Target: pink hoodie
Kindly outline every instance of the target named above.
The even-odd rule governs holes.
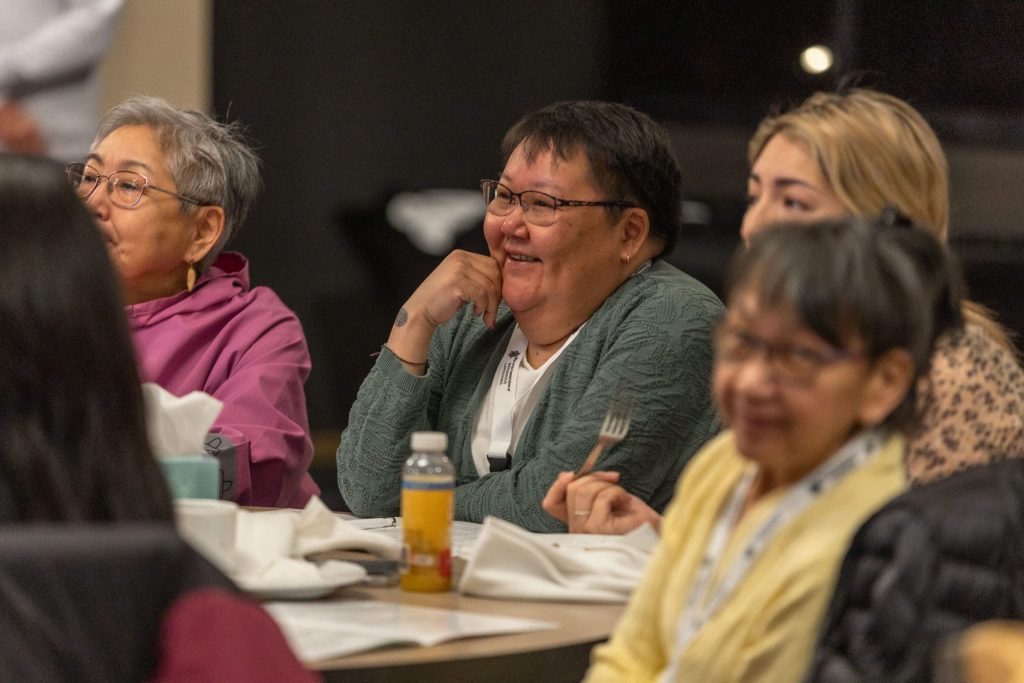
[[[199,389],[221,400],[224,405],[207,441],[207,449],[216,456],[224,447],[235,446],[235,473],[225,472],[225,487],[230,497],[244,505],[302,507],[311,495],[320,491],[307,472],[313,456],[303,386],[312,366],[300,321],[268,287],[249,288],[248,261],[239,254],[225,251],[197,281],[193,291],[126,307],[143,381],[155,382],[177,396]],[[227,445],[216,433],[230,441]]]

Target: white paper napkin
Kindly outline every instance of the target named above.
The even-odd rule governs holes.
[[[657,534],[647,525],[624,536],[601,536],[577,534],[535,534],[498,518],[488,517],[477,540],[473,556],[465,570],[459,585],[459,592],[496,598],[553,601],[621,603],[626,601],[641,579],[651,553],[658,540]]]
[[[236,536],[236,568],[231,577],[243,585],[271,585],[283,587],[330,580],[336,574],[335,560],[319,565],[303,558],[310,553],[332,550],[367,550],[387,559],[398,559],[401,549],[399,542],[384,535],[360,529],[337,517],[318,497],[314,496],[300,513],[290,510],[279,510],[259,512],[240,510]]]
[[[154,383],[143,383],[142,388],[146,410],[146,423],[152,451],[156,457],[168,457],[182,455],[199,455],[205,453],[204,446],[205,437],[221,410],[223,402],[205,393],[197,391],[178,397]]]

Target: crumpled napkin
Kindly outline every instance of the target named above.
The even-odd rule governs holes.
[[[476,543],[474,553],[463,574],[458,589],[463,593],[496,598],[549,601],[624,603],[641,580],[649,557],[658,540],[656,533],[648,524],[623,536],[571,534],[539,534],[530,532],[498,518],[487,517]]]
[[[179,398],[155,383],[143,383],[142,388],[145,405],[146,422],[151,448],[155,456],[160,458],[184,455],[200,455],[205,453],[204,444],[207,433],[221,411],[223,402],[205,393],[196,390]]]
[[[352,563],[331,560],[319,565],[303,558],[308,554],[330,550],[366,550],[387,559],[398,559],[402,548],[399,542],[382,534],[360,529],[339,518],[315,495],[298,515],[293,510],[255,511],[238,510],[233,578],[243,585],[271,585],[280,587],[332,580],[332,576],[350,571]]]

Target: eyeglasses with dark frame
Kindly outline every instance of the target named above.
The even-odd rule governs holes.
[[[514,205],[518,203],[523,213],[523,219],[535,226],[544,227],[552,225],[557,218],[557,210],[561,208],[594,206],[603,207],[637,208],[638,204],[624,200],[589,201],[563,199],[540,191],[528,190],[516,193],[497,180],[481,180],[480,184],[487,212],[497,216],[507,216],[513,209]]]
[[[118,171],[105,175],[99,173],[95,168],[83,163],[70,163],[66,168],[68,182],[79,198],[84,200],[91,196],[102,180],[106,180],[107,191],[111,203],[122,208],[131,209],[137,206],[146,190],[150,189],[171,195],[183,201],[199,206],[209,206],[210,204],[151,184],[146,176],[132,171]]]
[[[717,361],[728,363],[744,363],[761,354],[765,355],[765,360],[773,369],[779,379],[797,382],[807,382],[826,366],[847,360],[863,359],[863,352],[842,348],[834,348],[828,351],[817,351],[806,346],[798,344],[773,342],[745,331],[728,326],[719,326],[715,336],[715,356]]]

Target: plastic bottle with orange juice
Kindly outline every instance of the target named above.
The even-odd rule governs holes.
[[[401,504],[403,535],[403,555],[401,583],[402,590],[422,592],[448,591],[451,587],[451,532],[454,498],[454,473],[452,465],[445,453],[447,446],[447,434],[438,432],[414,432],[411,439],[412,453],[404,465]]]

